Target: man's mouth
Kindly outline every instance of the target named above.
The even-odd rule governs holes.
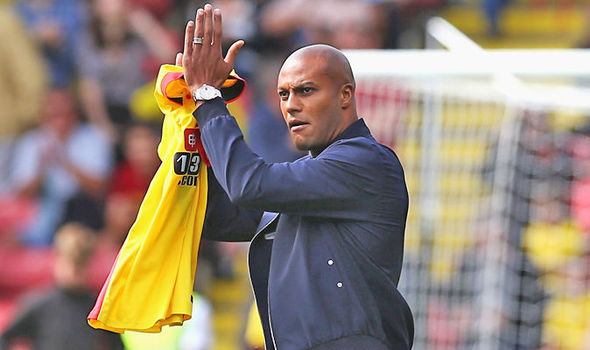
[[[310,123],[299,120],[293,119],[288,122],[289,127],[292,132],[296,132],[301,130],[308,126],[309,124]]]

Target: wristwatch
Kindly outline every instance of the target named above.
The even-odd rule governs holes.
[[[220,90],[219,90],[212,86],[205,84],[204,84],[196,90],[194,91],[192,96],[195,103],[198,101],[206,101],[211,100],[217,97],[221,97],[222,96]]]

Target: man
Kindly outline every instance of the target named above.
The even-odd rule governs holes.
[[[248,148],[234,119],[225,108],[217,90],[229,73],[243,40],[231,45],[225,60],[221,55],[221,12],[207,5],[198,11],[195,22],[189,20],[185,35],[184,54],[177,56],[177,63],[184,66],[185,78],[198,107],[194,114],[201,129],[203,143],[217,181],[210,182],[208,211],[203,231],[205,238],[225,240],[252,240],[249,256],[250,274],[265,335],[266,348],[284,350],[323,349],[410,349],[412,344],[413,324],[411,313],[405,301],[396,288],[402,264],[404,231],[408,205],[408,198],[402,167],[394,153],[374,140],[364,122],[357,115],[354,96],[355,84],[349,63],[341,52],[327,45],[313,45],[296,51],[284,62],[277,80],[280,106],[292,139],[298,149],[309,151],[309,155],[291,163],[266,163]]]
[[[65,220],[78,221],[97,228],[100,224],[100,203],[111,169],[111,145],[102,133],[90,125],[81,122],[73,98],[68,90],[54,89],[49,91],[43,99],[42,108],[41,125],[21,136],[17,141],[11,166],[12,186],[16,194],[38,198],[40,206],[36,217],[24,231],[23,241],[31,245],[49,245],[59,224]]]
[[[94,330],[86,325],[85,318],[88,309],[92,307],[95,297],[87,288],[89,270],[95,239],[94,234],[85,227],[76,223],[67,223],[57,231],[54,243],[55,257],[54,273],[55,287],[39,295],[27,299],[22,308],[0,336],[0,350],[22,348],[17,346],[21,339],[30,343],[31,347],[23,347],[38,350],[78,350],[82,349],[97,350],[123,350],[123,345],[119,335],[101,330]]]

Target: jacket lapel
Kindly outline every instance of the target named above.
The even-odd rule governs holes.
[[[248,257],[248,262],[250,278],[264,333],[266,350],[274,350],[274,347],[271,335],[268,311],[268,281],[273,240],[279,215],[278,213],[265,212],[262,217],[257,229],[254,237],[251,242]]]

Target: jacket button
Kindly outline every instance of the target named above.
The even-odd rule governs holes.
[[[342,282],[337,282],[337,284],[336,284],[338,288],[342,288],[343,284]]]
[[[327,264],[331,266],[332,265],[334,264],[334,261],[331,259],[330,258],[327,262]]]

